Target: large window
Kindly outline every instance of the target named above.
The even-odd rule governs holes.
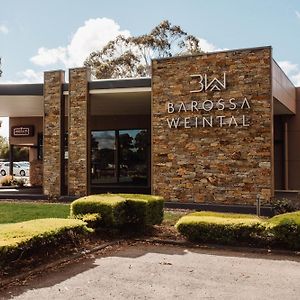
[[[149,138],[148,131],[144,129],[133,129],[131,130],[97,131],[92,131],[91,138],[91,183],[94,185],[118,185],[122,186],[126,185],[131,186],[148,186],[149,153],[148,149],[149,145]]]

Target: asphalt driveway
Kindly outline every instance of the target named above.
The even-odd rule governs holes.
[[[141,244],[124,247],[107,255],[96,255],[73,264],[68,265],[61,269],[49,272],[28,281],[27,285],[10,289],[6,295],[2,295],[1,299],[64,299],[152,299],[290,299],[300,299],[300,257],[294,257],[243,253],[220,250],[202,249],[190,249],[172,246],[150,245]]]

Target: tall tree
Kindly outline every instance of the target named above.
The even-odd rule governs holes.
[[[188,54],[195,54],[201,52],[199,39],[192,35],[188,35],[187,32],[183,31],[180,26],[172,25],[169,21],[165,20],[155,27],[147,34],[134,37],[125,37],[120,35],[113,40],[109,42],[99,51],[92,52],[86,60],[84,64],[92,68],[92,74],[99,79],[111,78],[142,77],[151,75],[151,60],[155,58],[162,58]]]

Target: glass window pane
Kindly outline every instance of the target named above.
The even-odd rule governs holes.
[[[120,184],[136,185],[147,186],[148,168],[148,134],[147,130],[119,130],[119,160],[120,176],[119,180]]]
[[[92,131],[91,148],[91,183],[94,184],[100,183],[103,184],[117,183],[116,161],[116,144],[115,131]]]

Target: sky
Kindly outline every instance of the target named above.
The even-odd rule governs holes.
[[[107,42],[120,34],[131,36],[147,33],[163,20],[168,20],[173,24],[179,25],[188,33],[197,36],[200,40],[200,45],[204,51],[211,51],[272,45],[274,57],[296,86],[300,86],[300,0],[253,0],[249,1],[235,0],[158,0],[145,1],[127,0],[112,0],[108,1],[96,0],[0,0],[0,56],[2,60],[3,75],[0,79],[0,83],[20,83],[43,82],[43,71],[82,66],[84,60],[92,51],[101,49]],[[0,134],[7,134],[7,121],[1,130]]]

